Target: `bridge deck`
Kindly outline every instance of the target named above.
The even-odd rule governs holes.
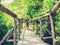
[[[34,32],[27,30],[26,29],[24,34],[23,32],[21,35],[21,40],[17,42],[19,43],[16,45],[50,45],[46,43],[41,40],[41,38],[37,37]],[[24,32],[24,31],[25,30],[21,31]],[[22,36],[23,35],[25,36]],[[24,37],[24,38],[23,39],[23,37]]]

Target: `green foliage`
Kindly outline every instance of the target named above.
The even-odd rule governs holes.
[[[56,41],[59,41],[60,43],[60,37],[58,36],[56,36]]]
[[[3,3],[4,6],[16,14],[17,14],[18,17],[21,18],[21,17],[26,17],[26,18],[34,18],[34,17],[39,17],[45,14],[50,12],[51,9],[52,9],[58,0],[13,0],[13,2],[10,3],[9,5],[8,3],[6,4],[6,3]],[[9,16],[8,16],[8,14],[6,14],[0,11],[0,40],[1,40],[1,38],[6,34],[6,32],[11,29],[11,27],[13,26],[13,18]],[[59,15],[60,15],[60,9],[56,13],[56,14],[55,14],[56,16],[54,17],[54,22],[55,24],[54,25],[55,25],[55,30],[57,34],[60,36],[60,16]],[[47,20],[48,18],[42,19],[43,22],[43,30],[45,30],[47,24]],[[39,32],[39,29],[36,32]],[[28,14],[29,16],[26,16]],[[3,34],[2,33],[3,33]],[[1,35],[2,34],[2,35]]]
[[[54,17],[55,25],[55,29],[56,33],[60,36],[60,25],[59,27],[60,23],[60,15],[59,17],[60,13],[60,9],[56,12],[56,16]]]
[[[12,25],[10,24],[12,24],[10,19],[10,22],[8,16],[6,16],[6,14],[1,11],[0,12],[0,41],[3,37],[3,35],[4,37],[6,33],[11,29]],[[5,44],[6,43],[2,44],[5,45]],[[7,43],[6,45],[8,45]]]
[[[34,1],[29,1],[28,10],[28,12],[27,12],[30,16],[31,18],[35,17],[38,17],[39,15],[39,11],[42,7],[42,1],[44,0],[32,0]]]
[[[7,33],[8,29],[6,25],[6,22],[3,15],[4,15],[4,13],[0,11],[0,42],[1,40],[6,33]]]

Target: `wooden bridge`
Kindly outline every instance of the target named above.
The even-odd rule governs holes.
[[[36,33],[35,35],[34,31],[30,31],[30,29],[28,28],[24,29],[26,28],[21,28],[22,23],[24,23],[23,20],[27,20],[24,22],[28,23],[27,22],[31,23],[30,22],[28,19],[21,18],[19,19],[16,14],[15,14],[8,9],[6,8],[1,4],[0,5],[0,11],[1,11],[9,15],[14,18],[14,27],[9,31],[7,33],[2,39],[0,42],[0,45],[1,45],[5,42],[13,42],[13,45],[51,45],[45,42],[43,41],[47,39],[52,39],[52,43],[54,43],[52,45],[56,45],[54,39],[55,41],[55,34],[54,30],[53,17],[54,13],[56,13],[56,12],[60,7],[60,0],[57,2],[57,3],[48,14],[42,16],[32,19],[34,23],[35,27],[35,30],[37,30],[36,26],[37,28],[37,20],[39,20],[40,33],[40,37],[36,37]],[[47,17],[48,19],[47,23],[48,22],[48,27],[46,27],[46,30],[44,31],[42,29],[42,24],[43,26],[42,21],[43,23],[42,19],[45,18]],[[47,34],[47,31],[50,35],[49,36],[45,36],[45,33],[43,32],[46,32]],[[10,35],[11,36],[12,33],[13,35],[13,39],[11,39],[9,40]],[[47,28],[50,27],[51,30],[49,30],[49,28]],[[2,0],[0,0],[0,1],[1,1]],[[32,30],[33,30],[33,29],[32,28]],[[17,30],[18,30],[18,31],[17,32]]]

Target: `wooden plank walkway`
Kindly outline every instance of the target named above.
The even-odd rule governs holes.
[[[37,37],[34,32],[27,30],[24,31],[24,28],[22,32],[25,32],[21,34],[21,40],[18,41],[17,45],[50,45],[46,43],[41,40],[41,38]],[[22,36],[23,35],[25,36]],[[24,37],[24,38],[23,39],[23,37]]]

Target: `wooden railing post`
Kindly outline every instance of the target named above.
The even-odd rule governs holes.
[[[20,26],[23,30],[23,24],[24,20],[25,19],[21,18],[20,22]]]
[[[16,23],[16,18],[14,18],[14,30],[13,34],[14,32],[13,38],[14,36],[13,40],[14,39],[13,45],[17,45],[16,36],[16,30],[17,26],[16,28],[17,21]]]
[[[51,28],[52,36],[53,41],[53,45],[55,45],[55,40],[54,42],[55,36],[54,27],[53,22],[52,15],[49,15],[50,19]]]
[[[26,25],[28,31],[29,28],[29,19],[26,19]]]
[[[40,37],[42,37],[42,19],[40,19]]]
[[[37,29],[37,24],[35,19],[35,32]]]
[[[18,23],[18,40],[20,40],[21,28],[21,20],[19,18]]]

